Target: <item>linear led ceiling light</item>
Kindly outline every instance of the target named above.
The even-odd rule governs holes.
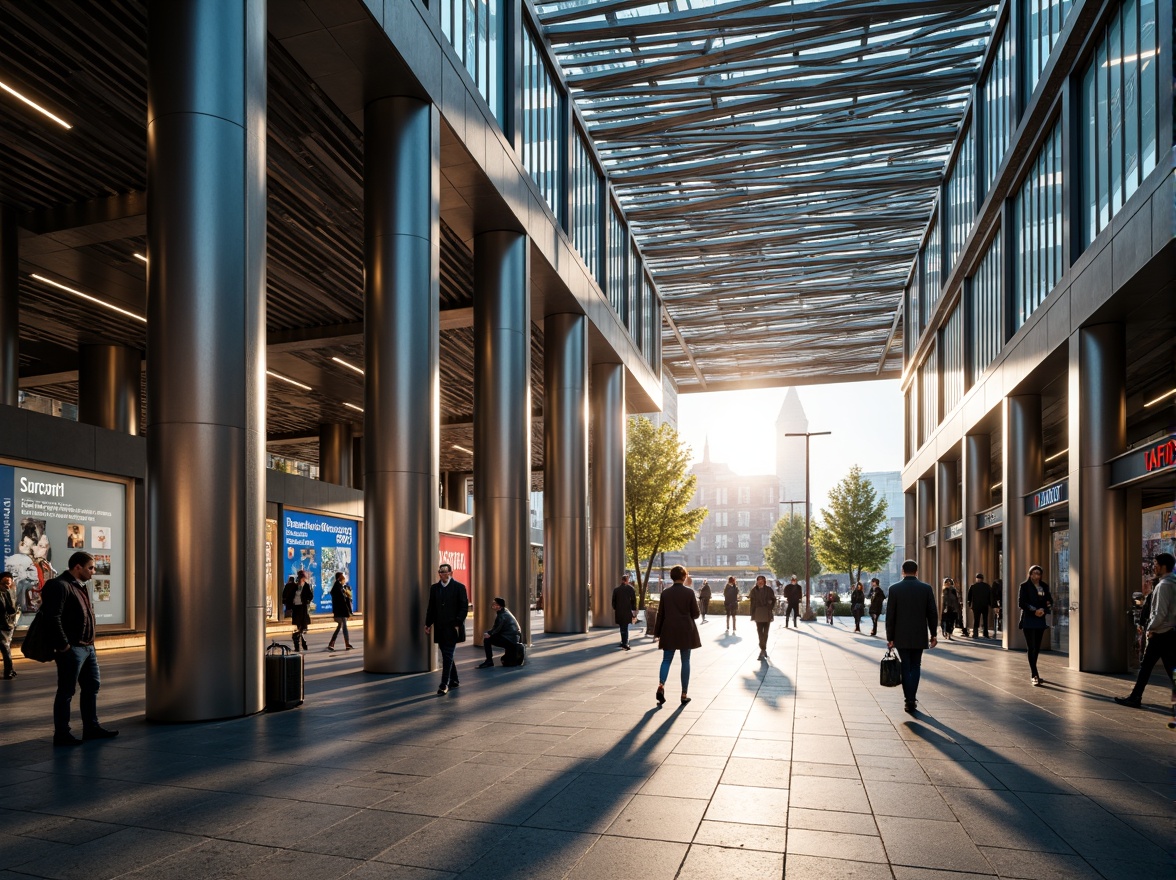
[[[452,444],[452,449],[458,450],[472,455],[473,451],[463,446],[456,444]]]
[[[999,483],[996,483],[991,486],[991,490],[995,490],[1002,487],[1003,483],[1001,482],[997,482]]]
[[[361,413],[365,410],[361,407],[345,401],[343,404],[346,407]]]
[[[144,263],[148,263],[147,257],[137,252],[133,253],[134,258],[138,259]]]
[[[331,360],[336,363],[360,375],[365,375],[365,371],[359,367],[356,366],[345,360],[338,357],[332,357]]]
[[[1176,388],[1164,393],[1152,400],[1144,404],[1144,408],[1150,407],[1172,396],[1176,395]]]
[[[1047,463],[1059,458],[1064,455],[1068,453],[1068,447],[1048,457],[1045,460]]]
[[[304,390],[308,391],[312,390],[311,386],[305,384],[271,370],[266,369],[266,373],[267,375]]]
[[[91,295],[59,283],[43,276],[33,273],[30,277],[44,283],[72,294],[83,299],[146,324],[147,319],[143,316],[110,303]]]
[[[71,129],[72,125],[14,89],[3,81],[0,81],[0,89],[10,94],[22,102],[51,119],[66,129]]]

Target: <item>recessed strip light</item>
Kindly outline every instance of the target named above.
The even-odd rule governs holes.
[[[133,257],[143,262],[144,263],[148,263],[148,258],[142,254],[136,252],[133,253]]]
[[[332,357],[331,360],[336,363],[360,375],[365,375],[365,371],[361,368],[339,357]]]
[[[54,121],[66,129],[71,129],[72,125],[22,94],[4,82],[0,80],[0,89],[10,94],[16,98]]]
[[[452,449],[458,450],[472,455],[474,451],[463,446],[456,444],[452,444]]]
[[[143,316],[107,302],[92,295],[67,286],[40,275],[34,273],[29,276],[41,282],[70,293],[83,299],[146,324],[147,319]]]
[[[1172,396],[1176,395],[1176,388],[1173,389],[1144,404],[1144,408],[1150,407]]]
[[[309,391],[313,389],[308,385],[273,371],[267,369],[266,374],[272,377],[304,390]]]
[[[343,405],[348,408],[358,412],[363,413],[364,409],[361,407],[348,402],[343,402]]]
[[[1048,457],[1045,460],[1047,463],[1057,459],[1068,453],[1068,447]]]
[[[991,486],[991,491],[993,491],[1002,487],[1003,486],[1003,482],[999,482],[994,484]]]

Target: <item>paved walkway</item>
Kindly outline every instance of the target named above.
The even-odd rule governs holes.
[[[105,652],[102,720],[123,730],[118,740],[56,751],[49,745],[52,668],[21,662],[17,681],[0,684],[0,877],[102,878],[331,880],[335,878],[578,878],[668,880],[839,878],[1171,878],[1176,876],[1176,734],[1168,729],[1161,687],[1150,688],[1151,711],[1120,708],[1107,698],[1127,689],[1122,679],[1072,673],[1058,656],[1043,656],[1044,688],[1030,688],[1024,655],[960,640],[926,655],[918,719],[901,712],[901,693],[876,686],[881,641],[821,623],[773,629],[769,663],[757,664],[754,628],[745,618],[732,637],[712,618],[693,657],[692,703],[677,705],[677,660],[663,709],[653,702],[660,653],[639,637],[632,652],[617,651],[613,633],[538,638],[527,668],[475,670],[480,655],[461,648],[461,688],[437,698],[435,675],[390,678],[363,674],[359,652],[309,655],[307,704],[298,710],[206,725],[151,726],[142,720],[142,650]]]

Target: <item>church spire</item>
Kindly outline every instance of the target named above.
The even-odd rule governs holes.
[[[710,464],[709,439],[709,433],[705,437],[704,443],[703,464]]]

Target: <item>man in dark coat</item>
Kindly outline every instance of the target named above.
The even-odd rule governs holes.
[[[620,648],[630,650],[628,629],[630,625],[636,621],[637,615],[637,597],[634,589],[630,582],[630,574],[622,575],[621,583],[614,589],[612,597],[612,606],[615,617],[615,622],[620,632]]]
[[[100,672],[95,649],[95,616],[86,583],[94,576],[94,557],[84,552],[75,552],[70,558],[68,572],[45,583],[42,592],[41,611],[56,649],[57,689],[53,706],[54,733],[53,744],[59,746],[80,745],[83,741],[114,738],[119,732],[101,727],[97,718],[96,699],[100,684]],[[71,703],[74,692],[80,686],[81,691],[80,706],[83,728],[83,739],[74,738],[70,730]]]
[[[883,611],[885,597],[885,593],[880,586],[880,581],[877,577],[870,580],[871,588],[869,595],[869,612],[872,622],[872,628],[871,635],[876,637],[878,621]]]
[[[800,602],[803,597],[803,590],[796,575],[793,575],[787,585],[783,589],[786,606],[784,615],[786,629],[789,625],[789,621],[791,618],[793,628],[798,626],[798,611]]]
[[[984,638],[990,638],[988,620],[992,597],[992,591],[990,585],[984,581],[983,573],[976,573],[973,585],[969,586],[967,593],[967,602],[972,611],[972,637],[979,638],[982,629]],[[965,627],[964,635],[968,635]]]
[[[912,560],[906,560],[901,568],[905,578],[889,587],[885,624],[888,647],[897,649],[901,665],[905,712],[915,714],[917,703],[916,697],[921,673],[921,658],[924,650],[937,644],[936,633],[938,618],[934,590],[930,585],[917,579],[918,565]]]
[[[523,655],[521,629],[516,618],[506,607],[505,599],[496,596],[492,601],[492,607],[496,615],[494,623],[490,630],[483,633],[483,647],[487,659],[476,668],[489,668],[493,666],[493,646],[503,647],[506,651],[502,659],[502,666],[520,666],[523,662]]]
[[[466,640],[465,622],[469,609],[468,593],[465,585],[453,579],[451,565],[443,563],[438,568],[439,581],[431,585],[424,630],[433,635],[433,640],[439,647],[442,657],[442,673],[437,695],[445,695],[448,689],[460,686],[454,659],[455,644]]]

